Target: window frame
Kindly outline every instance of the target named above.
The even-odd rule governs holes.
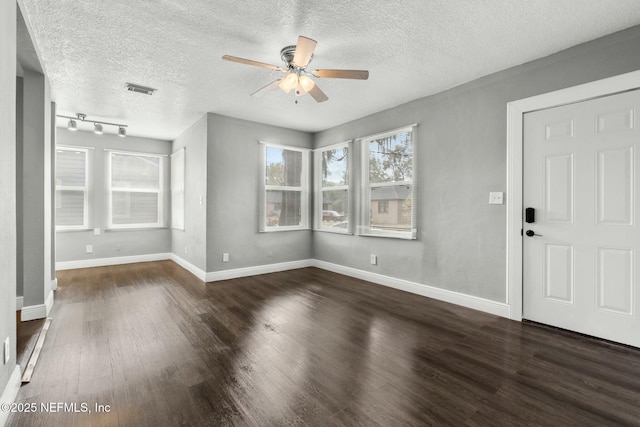
[[[417,160],[417,124],[413,124],[404,127],[361,138],[359,140],[361,148],[361,214],[360,223],[358,227],[358,235],[365,236],[382,237],[413,240],[417,239]],[[411,165],[412,169],[411,174],[411,180],[383,182],[384,183],[370,183],[370,143],[374,140],[400,134],[406,132],[411,132],[411,138],[412,154]],[[371,227],[371,188],[376,187],[393,186],[407,184],[411,186],[411,195],[412,199],[411,212],[411,220],[410,229],[406,231],[384,230]]]
[[[171,172],[170,186],[171,198],[171,228],[176,230],[185,231],[185,197],[186,187],[185,183],[186,179],[186,147],[181,147],[170,155]]]
[[[276,232],[285,231],[310,230],[309,219],[310,206],[309,183],[309,163],[310,149],[287,145],[268,142],[260,141],[260,181],[259,232]],[[267,184],[266,169],[266,151],[268,147],[300,152],[302,156],[300,183],[300,187],[292,186],[276,186]],[[291,226],[268,226],[266,215],[267,191],[299,191],[301,194],[301,220],[299,225]]]
[[[106,186],[107,188],[107,229],[115,230],[120,229],[137,229],[166,228],[164,211],[165,207],[165,200],[166,186],[165,179],[167,155],[163,154],[151,153],[135,152],[119,150],[105,149],[107,160],[106,172],[107,176]],[[123,187],[112,187],[112,158],[113,154],[141,157],[159,158],[159,174],[158,178],[159,184],[158,189],[150,189]],[[158,193],[157,219],[159,220],[155,223],[114,224],[113,219],[113,194],[118,191],[132,193]]]
[[[352,214],[353,206],[352,199],[353,165],[353,140],[343,142],[319,148],[313,150],[314,158],[314,175],[315,180],[314,193],[314,231],[320,231],[341,234],[353,234],[353,227]],[[322,153],[326,151],[337,149],[344,149],[345,147],[348,151],[347,159],[348,181],[346,185],[334,186],[323,186],[322,167]],[[348,222],[348,227],[343,229],[341,228],[323,226],[322,220],[323,214],[323,193],[326,191],[339,191],[346,190],[347,192],[348,214],[346,218]]]
[[[83,231],[89,229],[89,213],[90,173],[90,158],[89,153],[91,149],[87,147],[56,145],[55,149],[56,157],[56,169],[54,172],[55,187],[54,192],[63,191],[65,190],[78,191],[82,190],[84,195],[83,204],[83,224],[79,225],[55,225],[56,232],[61,231]],[[61,186],[57,184],[57,156],[58,150],[67,151],[83,152],[85,156],[85,183],[83,187],[75,186],[69,186],[65,185]],[[57,210],[56,202],[54,197],[54,210]]]

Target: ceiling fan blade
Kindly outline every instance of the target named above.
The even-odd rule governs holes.
[[[308,92],[308,94],[312,96],[318,103],[326,101],[329,99],[323,91],[319,89],[317,85],[314,85]]]
[[[282,79],[278,79],[273,82],[270,83],[251,94],[251,96],[256,97],[260,97],[267,92],[278,87]]]
[[[329,69],[321,69],[316,71],[315,69],[314,76],[320,78],[335,78],[352,79],[356,79],[367,80],[369,76],[369,71],[365,70],[351,70]]]
[[[233,62],[260,67],[263,68],[276,71],[283,71],[283,69],[274,65],[242,58],[237,57],[228,55],[224,55],[221,59],[228,61]]]
[[[315,40],[303,36],[299,36],[292,64],[298,67],[303,68],[307,66],[310,60],[317,43]]]

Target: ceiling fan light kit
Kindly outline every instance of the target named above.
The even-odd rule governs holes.
[[[250,65],[285,73],[285,76],[267,85],[253,93],[252,96],[258,97],[271,90],[278,87],[288,94],[294,89],[296,96],[302,96],[308,93],[317,102],[327,101],[328,97],[319,88],[310,76],[318,78],[335,78],[367,80],[369,75],[368,70],[348,70],[334,69],[316,70],[310,73],[306,70],[313,57],[313,53],[317,44],[315,40],[299,35],[297,45],[287,46],[281,49],[280,56],[285,66],[281,67],[265,63],[228,55],[224,55],[222,59],[227,61]]]

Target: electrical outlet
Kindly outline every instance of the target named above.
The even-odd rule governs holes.
[[[222,260],[222,262],[229,262],[229,253],[223,253]]]
[[[503,192],[490,192],[489,203],[490,204],[494,204],[501,205],[503,204],[504,194]]]
[[[6,364],[9,362],[10,358],[10,339],[11,338],[7,337],[4,342],[4,364]]]
[[[99,228],[94,228],[94,235],[97,236],[101,235],[101,229]]]
[[[371,254],[370,257],[370,263],[373,265],[377,265],[377,256],[373,254]]]
[[[92,254],[93,252],[93,245],[86,245],[86,253],[88,254]]]

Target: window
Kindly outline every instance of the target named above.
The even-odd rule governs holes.
[[[316,178],[316,203],[315,228],[319,230],[343,233],[350,232],[349,222],[350,202],[349,184],[350,180],[350,163],[349,159],[350,151],[348,143],[342,143],[314,151]]]
[[[363,167],[363,213],[361,234],[412,239],[416,238],[416,222],[415,217],[416,195],[414,183],[415,171],[414,152],[415,126],[405,128],[362,139]]]
[[[303,229],[308,228],[309,205],[308,184],[308,150],[294,147],[282,146],[263,143],[262,158],[263,177],[261,181],[263,185],[261,209],[260,231],[279,231]]]
[[[55,179],[56,184],[55,205],[55,214],[56,230],[71,230],[88,229],[88,170],[88,149],[73,147],[56,147],[56,160]]]
[[[109,175],[108,179],[109,193],[109,228],[133,228],[160,227],[164,226],[163,213],[164,187],[164,156],[159,155],[108,151],[108,167]]]
[[[185,186],[184,182],[185,178],[185,148],[182,148],[171,155],[171,227],[180,230],[184,230],[184,214],[185,192]]]

